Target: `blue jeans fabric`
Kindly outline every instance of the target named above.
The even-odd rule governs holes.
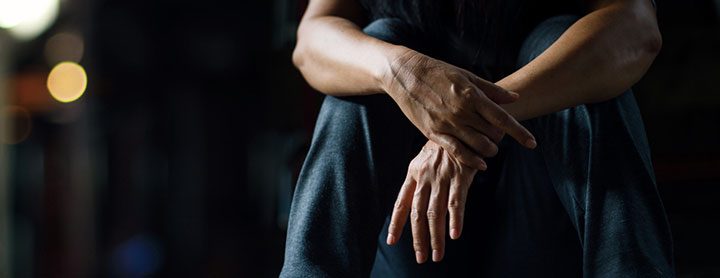
[[[671,237],[669,227],[655,183],[647,139],[633,92],[629,91],[614,99],[600,103],[582,105],[522,122],[538,139],[538,149],[526,150],[510,138],[502,139],[498,156],[488,160],[489,171],[476,175],[468,199],[463,237],[456,241],[448,240],[444,262],[416,264],[408,225],[399,244],[391,247],[384,243],[392,205],[403,181],[410,161],[420,150],[426,139],[404,116],[394,102],[386,95],[351,97],[326,97],[320,112],[311,146],[297,184],[291,210],[282,277],[433,277],[456,276],[507,277],[674,277]],[[527,38],[519,53],[518,66],[527,64],[553,43],[578,17],[561,15],[544,21]],[[393,19],[379,19],[365,28],[366,33],[380,39],[431,53],[442,49],[417,37],[400,21]]]

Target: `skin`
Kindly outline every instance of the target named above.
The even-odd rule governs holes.
[[[409,215],[417,263],[424,263],[432,253],[433,262],[442,260],[445,250],[446,229],[450,229],[450,238],[457,239],[461,234],[466,196],[475,173],[488,167],[481,158],[497,154],[497,143],[506,133],[528,148],[536,147],[535,138],[517,122],[579,105],[604,101],[618,96],[641,78],[652,63],[662,44],[654,10],[649,0],[621,0],[589,1],[590,9],[539,57],[510,75],[495,83],[484,80],[468,72],[403,46],[390,44],[365,35],[359,26],[365,25],[359,4],[352,0],[311,0],[298,30],[298,41],[292,60],[312,87],[328,95],[341,96],[386,93],[396,102],[406,116],[429,140],[408,168],[408,174],[397,199],[392,216],[387,244],[396,244]]]

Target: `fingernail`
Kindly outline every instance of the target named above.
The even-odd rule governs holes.
[[[452,230],[451,228],[450,234],[452,239],[457,239],[459,236],[459,230],[455,228],[453,228]]]
[[[425,262],[425,257],[423,253],[419,251],[416,251],[416,260],[418,264],[421,264]]]
[[[519,98],[520,95],[514,92],[510,91],[508,92],[515,98]]]
[[[526,146],[527,146],[532,149],[533,149],[537,146],[537,142],[533,139],[528,139],[527,143],[526,141]]]
[[[439,250],[433,250],[432,258],[434,262],[439,262],[442,258],[441,254]]]
[[[388,235],[387,240],[387,244],[390,245],[394,244],[395,240],[395,237],[392,235]]]

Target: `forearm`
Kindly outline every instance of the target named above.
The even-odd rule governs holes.
[[[389,71],[390,65],[396,57],[409,50],[404,47],[387,43],[367,35],[354,23],[344,18],[333,16],[319,16],[302,21],[298,31],[298,43],[293,54],[293,61],[310,85],[319,91],[329,95],[363,95],[383,92],[383,76]]]
[[[661,41],[653,9],[649,1],[606,1],[611,2],[593,11],[576,22],[551,46],[533,61],[497,83],[501,87],[521,94],[519,101],[502,106],[519,121],[551,113],[582,104],[604,101],[617,96],[638,81],[650,66],[660,48]]]

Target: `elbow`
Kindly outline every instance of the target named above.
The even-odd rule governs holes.
[[[304,37],[305,33],[304,31],[306,23],[301,22],[296,32],[296,43],[292,53],[292,60],[293,64],[296,68],[302,72],[302,69],[306,62],[306,58],[307,54]]]
[[[656,27],[652,29],[646,29],[639,35],[633,44],[628,45],[626,54],[617,60],[618,63],[613,66],[615,73],[619,73],[619,75],[614,74],[612,79],[616,81],[607,83],[608,87],[598,91],[598,93],[592,96],[588,103],[596,103],[609,100],[619,96],[640,80],[649,68],[661,50],[662,46],[662,37]]]
[[[654,57],[658,55],[662,48],[662,37],[656,25],[655,27],[650,29],[647,33],[643,42],[642,45],[643,50],[654,59]]]
[[[650,1],[645,1],[645,5],[642,6],[633,10],[632,15],[628,16],[633,22],[629,24],[636,27],[633,32],[634,36],[633,36],[637,41],[637,45],[644,54],[651,57],[651,62],[654,58],[661,50],[663,43],[654,8],[650,7],[648,3]]]
[[[294,66],[299,70],[301,70],[305,62],[303,50],[301,45],[299,41],[295,47],[292,53],[292,61]]]
[[[314,63],[307,47],[302,41],[299,39],[292,53],[292,62],[294,66],[299,72],[305,81],[313,88],[318,91],[323,92],[323,91],[318,85],[318,78],[322,78],[322,74],[317,69],[317,65]]]

